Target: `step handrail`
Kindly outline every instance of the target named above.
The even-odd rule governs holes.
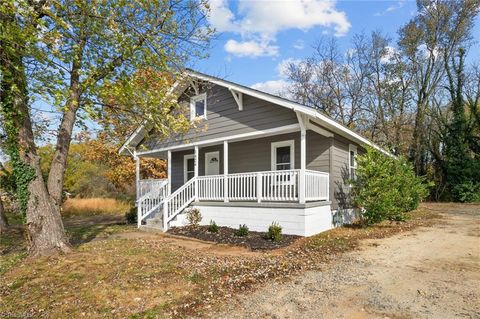
[[[197,180],[195,176],[189,180],[183,185],[174,192],[164,199],[163,204],[164,202],[164,220],[164,231],[168,230],[168,222],[170,221],[187,207],[190,203],[194,201],[196,197],[195,185]]]
[[[153,189],[149,192],[141,197],[138,201],[137,214],[137,221],[139,227],[144,219],[145,219],[160,207],[164,201],[167,196],[168,198],[168,182],[163,184],[157,189]]]

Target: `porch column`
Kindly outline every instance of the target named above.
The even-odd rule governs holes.
[[[140,199],[139,198],[140,192],[139,185],[140,187],[140,158],[136,155],[136,151],[134,154],[134,155],[136,171],[136,200]]]
[[[301,129],[300,134],[300,163],[299,186],[298,188],[299,192],[299,203],[302,204],[306,203],[305,197],[306,181],[305,177],[306,165],[306,127],[304,115],[297,113],[298,121]]]
[[[140,188],[139,190],[140,182],[140,159],[136,154],[136,152],[134,152],[134,156],[136,167],[136,199],[135,203],[137,208],[137,227],[140,228],[141,224],[141,210],[142,210],[141,206],[141,202],[137,201],[139,200]]]
[[[228,141],[224,141],[223,148],[223,161],[224,181],[224,202],[228,202],[229,201],[228,194],[228,169],[229,165],[228,160]]]
[[[300,158],[301,162],[300,168],[299,183],[299,203],[304,204],[306,200],[305,200],[306,178],[305,180],[306,162],[306,133],[305,129],[301,129],[300,147],[301,145],[300,150],[301,154]]]
[[[198,146],[195,146],[194,153],[194,175],[195,181],[194,179],[195,197],[195,201],[198,201],[198,179],[199,159],[199,150]]]
[[[172,164],[171,157],[171,151],[169,150],[167,154],[167,174],[168,181],[167,190],[167,194],[170,195],[171,193],[171,185],[172,181],[171,176],[172,167],[171,162]]]

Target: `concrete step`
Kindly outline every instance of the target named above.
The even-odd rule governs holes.
[[[161,226],[143,225],[138,229],[149,232],[163,232],[163,228]]]

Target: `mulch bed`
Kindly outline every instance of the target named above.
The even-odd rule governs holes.
[[[252,250],[270,250],[285,247],[290,245],[301,236],[294,235],[283,235],[281,240],[276,242],[266,238],[266,232],[261,232],[249,231],[248,236],[244,237],[236,235],[237,229],[226,227],[219,227],[217,233],[208,232],[208,226],[187,226],[183,227],[174,227],[167,231],[169,234],[195,238],[201,240],[213,242],[221,244],[226,244],[244,246]]]

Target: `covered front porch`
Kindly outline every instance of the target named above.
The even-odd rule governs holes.
[[[163,230],[168,229],[170,222],[188,206],[200,203],[224,206],[224,214],[235,211],[230,207],[240,207],[236,204],[245,203],[266,209],[270,204],[289,204],[291,209],[303,207],[308,203],[317,202],[327,203],[330,199],[330,175],[328,171],[330,166],[330,139],[311,131],[294,130],[255,138],[235,140],[188,146],[180,148],[163,150],[156,153],[142,154],[167,159],[168,179],[162,180],[141,180],[139,174],[139,157],[137,157],[137,201],[139,226],[149,218],[160,218]],[[272,206],[272,212],[279,209]]]

